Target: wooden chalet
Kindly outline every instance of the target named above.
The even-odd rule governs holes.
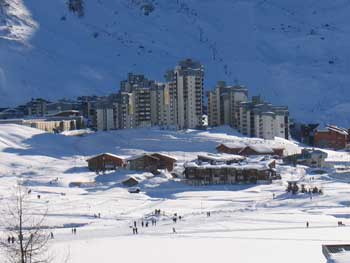
[[[175,165],[177,161],[176,159],[170,156],[164,154],[158,153],[154,153],[150,155],[159,159],[158,168],[159,169],[165,169],[169,171],[169,172],[173,170]]]
[[[128,166],[128,169],[132,170],[139,171],[156,172],[158,169],[160,165],[160,159],[157,157],[153,156],[149,154],[143,154],[141,155],[132,157],[127,159]]]
[[[317,130],[314,137],[314,145],[321,148],[328,148],[337,150],[346,148],[348,144],[350,139],[349,132],[347,129],[345,129],[332,125],[328,125],[326,130]]]
[[[124,159],[121,157],[113,154],[107,153],[103,153],[98,155],[97,155],[87,159],[88,165],[89,170],[92,171],[97,171],[95,172],[110,170],[115,170],[119,167],[124,167],[126,163]]]

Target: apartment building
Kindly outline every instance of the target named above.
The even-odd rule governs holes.
[[[114,110],[112,106],[110,105],[103,105],[105,106],[101,106],[96,109],[96,120],[97,130],[101,131],[105,131],[112,130],[116,128],[114,117]]]
[[[130,72],[126,80],[121,81],[119,93],[114,96],[106,98],[106,102],[104,106],[100,107],[96,110],[96,121],[98,130],[103,130],[133,128],[156,126],[171,127],[179,129],[195,128],[202,125],[203,105],[203,84],[204,70],[202,65],[198,62],[188,59],[180,62],[174,69],[167,72],[165,76],[166,83],[159,83],[153,80],[149,80],[143,75],[137,75]]]
[[[47,113],[47,105],[49,102],[41,98],[36,98],[38,99],[33,99],[25,105],[24,109],[26,117],[27,116],[42,117],[46,115]]]
[[[224,81],[218,81],[217,85],[213,91],[208,92],[208,122],[209,126],[229,125],[234,128],[238,128],[240,124],[240,115],[239,107],[241,102],[248,102],[248,89],[242,86],[227,86]]]
[[[176,91],[176,125],[178,129],[182,129],[195,128],[201,126],[202,122],[203,108],[203,96],[204,74],[204,67],[199,62],[189,59],[185,59],[187,60],[180,61],[173,71],[168,71],[166,75],[169,83],[175,87]]]
[[[252,137],[255,137],[267,139],[272,139],[275,137],[289,138],[289,112],[287,107],[281,106],[274,106],[267,102],[265,102],[258,96],[253,97],[251,102],[241,102],[239,106],[239,118],[240,118],[238,130],[244,135]]]

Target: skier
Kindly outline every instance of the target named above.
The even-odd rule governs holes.
[[[144,227],[144,221],[142,221],[141,224],[142,227]]]
[[[172,228],[173,230],[174,235],[176,232],[175,228],[174,227]]]
[[[11,237],[9,235],[7,241],[8,239],[8,243],[11,243]]]
[[[54,235],[52,231],[50,234],[51,239],[54,239]]]
[[[306,227],[309,228],[309,222],[307,220],[306,225]]]
[[[11,239],[12,245],[15,241],[15,239],[12,235]]]

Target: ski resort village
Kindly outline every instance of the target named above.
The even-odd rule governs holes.
[[[17,262],[155,262],[235,262],[246,263],[250,262],[291,263],[350,262],[350,154],[347,150],[350,139],[348,129],[331,124],[302,123],[292,118],[287,105],[277,106],[263,99],[263,94],[250,96],[248,88],[237,83],[230,85],[220,80],[215,87],[204,94],[205,70],[200,62],[190,59],[180,61],[172,70],[166,71],[164,82],[151,80],[144,76],[131,73],[121,82],[119,91],[108,96],[83,96],[76,99],[65,99],[54,101],[38,98],[16,107],[3,108],[0,113],[0,163],[1,239],[0,262],[7,262],[8,256],[18,257],[18,248],[23,248],[30,261],[12,261]],[[43,247],[50,257],[50,261],[39,261]]]

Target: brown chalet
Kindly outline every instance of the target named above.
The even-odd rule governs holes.
[[[125,165],[125,160],[121,157],[113,154],[107,153],[104,153],[97,155],[88,159],[87,161],[89,170],[94,171],[99,171],[114,170],[118,168],[116,167],[124,167]]]
[[[344,149],[347,145],[349,141],[349,134],[348,130],[334,126],[329,125],[328,127],[327,125],[327,130],[320,131],[316,131],[314,138],[314,145],[321,148],[327,148],[336,149],[334,150]]]
[[[174,168],[175,164],[177,160],[174,158],[170,156],[164,154],[158,153],[154,153],[150,155],[159,159],[158,169],[167,169],[168,171],[172,171]]]
[[[220,144],[220,145],[216,147],[217,151],[221,153],[233,154],[245,156],[260,155],[275,155],[281,157],[284,155],[284,148],[272,148],[264,145],[256,144],[244,145],[246,144]]]
[[[127,160],[128,164],[128,167],[130,170],[154,172],[158,170],[159,169],[167,169],[168,171],[172,171],[176,162],[176,159],[166,155],[158,153],[155,153],[151,154],[143,154],[138,156],[132,157]]]

